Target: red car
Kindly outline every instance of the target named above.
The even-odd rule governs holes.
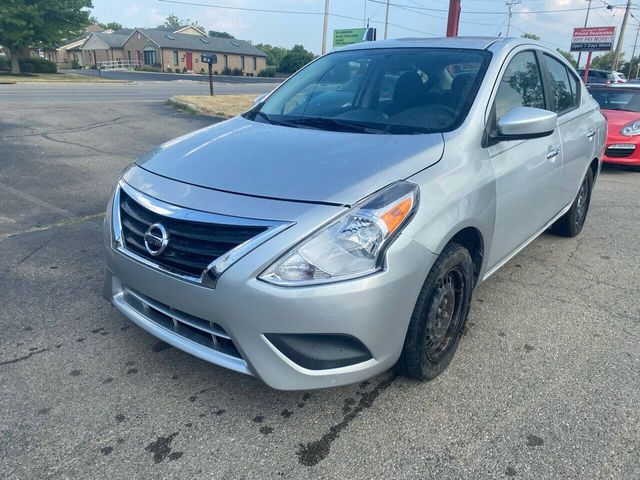
[[[589,86],[589,91],[593,97],[599,104],[603,113],[608,121],[608,130],[605,155],[603,159],[605,163],[640,167],[640,86],[626,86]]]

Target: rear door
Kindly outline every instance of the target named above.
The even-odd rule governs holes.
[[[562,166],[562,156],[559,133],[557,128],[551,135],[541,138],[525,140],[501,141],[487,147],[496,179],[496,218],[493,240],[488,262],[489,270],[499,265],[542,229],[559,210],[560,183]],[[497,121],[512,108],[523,106],[549,109],[549,99],[545,93],[541,65],[542,57],[533,50],[520,50],[512,54],[501,74],[487,122],[490,130],[495,131]]]
[[[548,53],[543,53],[543,57],[551,94],[551,109],[558,114],[558,126],[562,147],[563,165],[560,194],[561,204],[557,208],[561,208],[571,203],[577,193],[577,188],[581,183],[587,167],[594,157],[594,150],[596,127],[592,113],[594,109],[590,106],[590,102],[583,102],[580,80],[566,64]]]

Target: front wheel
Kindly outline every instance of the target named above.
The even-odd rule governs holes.
[[[565,237],[576,237],[581,231],[585,222],[590,204],[591,194],[594,180],[593,171],[589,168],[584,178],[579,191],[570,209],[559,219],[552,225],[551,230],[552,232]]]
[[[401,373],[417,380],[430,380],[438,376],[450,363],[458,346],[468,314],[473,286],[473,263],[469,251],[464,247],[456,243],[451,243],[445,247],[433,266],[421,290],[410,321],[402,353],[396,368]]]

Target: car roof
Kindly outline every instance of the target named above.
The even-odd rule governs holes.
[[[537,42],[528,39],[495,37],[444,37],[422,38],[415,37],[357,43],[337,49],[341,51],[348,50],[355,50],[381,48],[450,48],[473,49],[481,50],[486,49],[502,48],[507,46],[512,47],[523,44],[524,45],[529,44],[541,47],[542,45]]]

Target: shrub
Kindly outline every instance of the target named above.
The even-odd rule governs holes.
[[[151,65],[156,68],[160,69],[162,68],[162,64],[158,62],[154,63]]]
[[[161,70],[161,68],[151,65],[145,65],[140,68],[141,71],[148,72],[160,72]]]
[[[216,70],[214,70],[213,73],[214,75],[218,75],[218,71]]]
[[[74,69],[80,69],[82,68],[78,60],[74,59],[71,62],[71,68]]]
[[[244,72],[239,68],[235,68],[231,71],[231,75],[236,76],[243,76],[244,74]]]
[[[10,70],[10,65],[9,61],[6,57],[2,56],[4,57],[0,57],[0,71],[6,71]]]
[[[202,68],[201,67],[200,74],[204,74],[205,72],[204,68]]]
[[[21,58],[18,60],[21,72],[30,73],[57,73],[57,66],[54,62],[38,57],[30,57],[28,58]]]
[[[265,69],[260,71],[258,74],[259,77],[275,77],[276,73],[276,68],[272,66],[270,66]]]
[[[183,67],[182,72],[183,73],[187,73],[187,68],[185,67],[187,66]]]
[[[228,67],[224,67],[224,69],[222,71],[222,75],[230,75],[232,74],[232,70]]]
[[[173,72],[172,68],[168,67],[167,67],[166,71],[165,69],[166,73],[171,73]]]
[[[91,64],[90,69],[95,70],[97,69],[97,66],[96,65],[92,65]]]

